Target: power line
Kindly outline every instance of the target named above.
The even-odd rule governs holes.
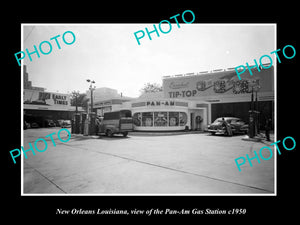
[[[29,36],[32,32],[35,27],[34,25],[32,29],[33,30],[31,30],[24,40],[24,43],[26,41]]]

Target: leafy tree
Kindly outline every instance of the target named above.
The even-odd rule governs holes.
[[[147,82],[149,83],[143,85],[145,86],[140,90],[141,94],[146,93],[155,92],[159,92],[163,91],[163,89],[161,85],[156,83],[151,83]]]
[[[77,106],[81,107],[86,110],[86,106],[87,106],[88,99],[85,93],[79,93],[79,91],[73,91],[71,94],[71,106]]]

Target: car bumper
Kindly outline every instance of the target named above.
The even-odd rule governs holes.
[[[225,134],[225,130],[221,129],[216,129],[218,130],[212,129],[208,129],[208,132],[216,134]]]

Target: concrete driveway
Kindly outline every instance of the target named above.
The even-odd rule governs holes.
[[[268,144],[264,143],[241,140],[243,136],[226,137],[222,136],[214,136],[204,133],[192,134],[152,136],[144,135],[131,135],[127,138],[119,137],[108,138],[104,137],[83,137],[79,135],[73,135],[70,141],[63,143],[55,139],[56,146],[52,146],[50,138],[45,138],[48,142],[48,149],[44,152],[28,153],[28,159],[24,159],[23,194],[146,194],[156,195],[161,194],[196,194],[270,194],[274,193],[274,157],[267,161],[261,160],[260,164],[253,160],[253,168],[247,163],[241,166],[242,172],[238,171],[234,159],[245,155],[254,156],[253,152]],[[24,147],[29,149],[28,142],[33,142],[38,138],[59,130],[59,128],[45,128],[41,129],[29,129],[24,131]],[[43,150],[43,143],[39,142],[38,146]],[[265,157],[269,157],[267,151]]]

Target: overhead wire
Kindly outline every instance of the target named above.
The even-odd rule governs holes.
[[[30,34],[31,34],[35,27],[34,25],[31,31],[30,31],[24,40],[24,43],[28,38]]]

